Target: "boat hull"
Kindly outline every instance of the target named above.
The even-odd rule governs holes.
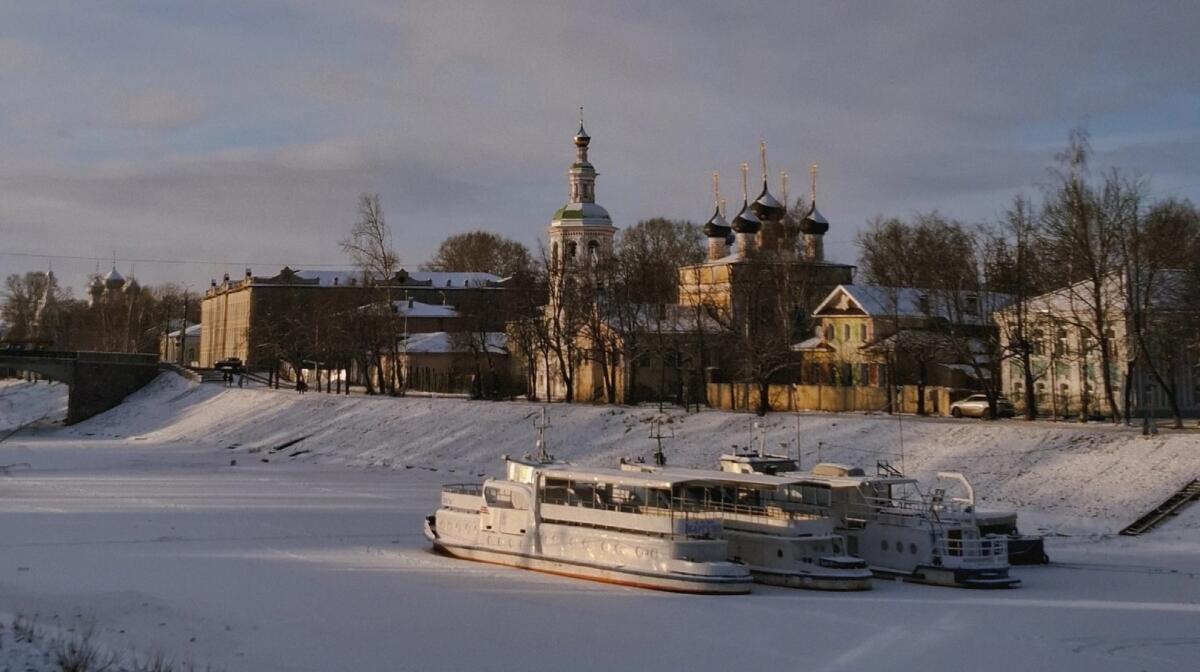
[[[425,520],[425,535],[436,551],[456,558],[535,571],[543,573],[632,587],[679,593],[711,595],[725,595],[748,594],[751,589],[751,576],[704,576],[657,572],[639,569],[632,569],[560,558],[540,556],[529,553],[484,547],[441,537],[437,534],[435,518],[431,516]]]
[[[836,591],[853,591],[868,590],[872,588],[872,573],[867,571],[860,575],[845,575],[847,576],[805,574],[779,571],[751,567],[751,572],[755,582],[770,585],[813,590]]]
[[[908,582],[949,587],[984,589],[1011,588],[1020,585],[1020,579],[1009,576],[1007,570],[967,570],[928,566],[919,566],[910,573],[887,568],[871,567],[877,577],[899,579]]]

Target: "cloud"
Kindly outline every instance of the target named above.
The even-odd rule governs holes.
[[[173,130],[183,128],[202,119],[205,111],[204,101],[198,96],[161,89],[115,96],[111,104],[110,121],[117,126],[147,129],[164,129]]]
[[[266,0],[233,6],[175,5],[27,9],[8,21],[0,49],[0,145],[0,235],[6,248],[66,248],[83,255],[145,257],[337,262],[359,191],[379,192],[407,263],[418,264],[449,234],[482,227],[535,245],[564,198],[577,107],[584,104],[599,178],[597,195],[621,227],[654,215],[699,219],[708,217],[710,171],[721,170],[727,196],[736,201],[738,163],[756,164],[758,139],[768,141],[773,183],[782,167],[793,174],[793,192],[803,191],[809,163],[821,163],[822,212],[833,221],[829,249],[844,261],[854,261],[853,236],[869,217],[935,209],[968,221],[995,216],[1018,191],[1035,193],[1069,128],[1084,122],[1092,131],[1098,166],[1122,165],[1162,180],[1171,194],[1200,200],[1200,146],[1194,112],[1200,85],[1200,43],[1191,36],[1200,8],[1170,3],[1095,8],[1090,2],[961,6],[919,1],[878,5],[708,1],[508,3]],[[181,276],[204,283],[220,266],[139,266],[151,282]],[[0,273],[21,269],[18,261],[0,255]]]

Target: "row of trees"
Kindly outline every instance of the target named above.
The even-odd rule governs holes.
[[[894,288],[905,287],[925,289],[940,313],[939,328],[897,342],[898,353],[910,361],[932,362],[949,352],[976,369],[976,378],[995,410],[1003,365],[1019,373],[1025,412],[1032,419],[1039,411],[1037,388],[1050,371],[1040,354],[1049,349],[1062,357],[1073,357],[1084,371],[1098,371],[1103,406],[1114,421],[1129,417],[1133,369],[1139,367],[1159,385],[1177,422],[1181,422],[1177,369],[1190,346],[1193,358],[1200,354],[1197,289],[1200,284],[1200,215],[1191,203],[1172,198],[1150,200],[1146,181],[1111,170],[1094,177],[1089,170],[1090,149],[1085,134],[1075,132],[1038,204],[1027,196],[1016,196],[1000,220],[972,227],[937,213],[919,214],[908,220],[876,218],[859,236],[861,282]],[[1082,420],[1097,411],[1085,382],[1080,400]],[[1004,317],[990,331],[974,328],[1002,307]],[[1079,342],[1065,347],[1056,342],[1060,333],[1080,334]],[[1116,335],[1125,331],[1124,347]]]

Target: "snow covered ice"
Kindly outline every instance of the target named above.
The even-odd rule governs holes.
[[[0,442],[0,465],[30,463],[0,478],[0,622],[32,613],[50,631],[91,618],[103,645],[115,651],[154,651],[226,670],[707,669],[906,670],[1194,670],[1200,657],[1200,505],[1140,539],[1112,534],[1200,472],[1200,434],[1164,434],[1149,440],[1121,428],[1040,423],[915,420],[859,415],[802,415],[799,430],[806,465],[820,457],[871,467],[877,458],[899,463],[899,432],[903,433],[905,470],[924,479],[939,470],[966,470],[987,507],[1019,509],[1024,528],[1042,527],[1064,535],[1048,538],[1051,567],[1014,567],[1022,588],[983,592],[878,581],[866,594],[828,594],[755,585],[754,594],[737,597],[683,596],[616,587],[449,559],[429,553],[420,523],[437,505],[440,484],[472,480],[501,468],[500,455],[533,451],[535,405],[442,399],[377,399],[200,386],[166,375],[116,409],[72,428],[51,424],[65,405],[65,386],[0,382],[0,438],[29,421],[46,418]],[[649,453],[648,422],[657,409],[553,405],[548,436],[552,453],[586,465],[613,465],[618,457]],[[711,412],[689,415],[671,411],[676,439],[665,444],[671,464],[712,468],[719,453],[750,443],[752,416]],[[769,449],[797,439],[796,416],[779,414],[765,419]],[[6,633],[0,661],[18,663]]]

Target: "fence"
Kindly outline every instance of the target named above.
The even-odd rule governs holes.
[[[832,412],[871,411],[887,411],[889,407],[888,388],[875,386],[847,386],[772,384],[767,387],[771,411],[821,411]],[[708,406],[728,410],[757,410],[759,393],[757,385],[746,383],[707,383]],[[951,388],[927,386],[925,390],[925,413],[931,415],[948,415],[951,402],[963,397],[967,393]],[[904,413],[917,413],[918,387],[909,385],[899,387],[891,403],[894,410]]]

